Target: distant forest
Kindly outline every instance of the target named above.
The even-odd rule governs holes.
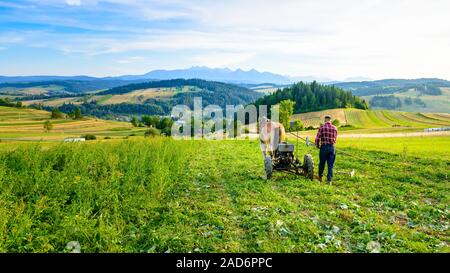
[[[56,88],[55,92],[56,91],[60,93],[65,92],[77,94],[97,90],[106,89],[122,85],[129,83],[130,82],[118,80],[91,80],[87,81],[75,80],[55,80],[53,81],[24,82],[6,83],[0,83],[0,88],[10,87],[17,88],[24,88],[39,87],[46,88],[51,87]]]
[[[89,102],[78,105],[70,104],[64,104],[58,108],[60,111],[68,114],[74,112],[78,107],[84,115],[93,116],[100,118],[109,119],[113,119],[118,116],[141,115],[159,115],[161,116],[170,113],[171,108],[170,105],[164,102],[158,102],[158,104],[134,104],[128,103],[105,105],[100,105],[95,102]],[[50,111],[52,110],[52,107],[43,107],[43,109]]]
[[[410,97],[405,97],[402,101],[402,99],[393,95],[388,95],[390,96],[374,96],[370,101],[370,106],[376,108],[380,108],[393,110],[402,108],[402,106],[417,105],[417,106],[425,108],[426,106],[425,102],[419,98],[415,98],[413,99]]]
[[[271,94],[258,99],[255,103],[256,106],[262,105],[266,105],[269,107],[275,105],[284,100],[291,100],[295,102],[294,113],[303,113],[307,112],[338,108],[348,108],[369,109],[366,101],[354,95],[349,91],[345,91],[337,87],[318,84],[317,82],[307,83],[300,82],[289,87],[279,89],[275,92]]]
[[[352,93],[359,96],[382,95],[392,94],[400,92],[405,92],[411,90],[415,90],[419,92],[423,95],[433,95],[437,96],[442,94],[440,87],[450,87],[450,81],[443,80],[439,79],[429,78],[423,79],[408,80],[400,79],[391,79],[374,81],[352,82],[346,82],[333,84],[336,86],[348,91],[352,91]]]
[[[199,89],[195,91],[179,92],[175,92],[173,96],[169,98],[159,99],[148,99],[142,104],[126,103],[107,105],[102,105],[95,102],[86,102],[79,105],[69,104],[65,104],[59,107],[60,111],[67,113],[73,112],[78,106],[85,115],[96,116],[102,118],[110,118],[122,115],[169,115],[173,107],[180,104],[189,106],[192,110],[195,97],[202,97],[202,102],[204,107],[208,105],[217,105],[224,108],[228,105],[246,105],[253,102],[262,96],[262,94],[240,86],[230,84],[194,79],[191,80],[178,79],[170,80],[158,81],[128,85],[110,89],[97,94],[98,95],[110,95],[125,94],[136,90],[152,88],[193,86]],[[44,107],[44,109],[50,109],[50,107]]]

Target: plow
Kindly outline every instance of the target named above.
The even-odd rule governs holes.
[[[312,155],[308,154],[304,155],[303,165],[300,161],[294,154],[295,148],[293,144],[285,143],[281,143],[277,145],[277,146],[272,156],[266,155],[264,159],[264,167],[265,171],[266,179],[271,179],[273,172],[276,171],[289,173],[297,175],[303,175],[309,179],[313,180],[314,176],[314,164],[313,160]]]
[[[263,120],[260,126],[261,126],[260,137],[261,147],[264,157],[264,163],[265,179],[271,179],[274,172],[282,172],[297,175],[301,175],[311,180],[314,180],[314,162],[311,154],[305,154],[303,157],[303,161],[302,163],[298,157],[298,143],[299,139],[305,140],[307,146],[309,143],[309,139],[305,139],[295,134],[291,133],[296,139],[296,145],[285,141],[285,133],[283,125],[271,121],[267,119]],[[353,178],[356,173],[354,169],[350,171],[338,171],[335,173],[347,175]]]
[[[303,158],[303,164],[298,158],[298,153],[295,153],[296,149],[298,151],[298,139],[297,142],[297,146],[294,145],[285,141],[285,130],[283,125],[265,118],[262,118],[260,126],[260,143],[264,158],[264,167],[266,179],[271,179],[274,171],[289,173],[296,175],[302,175],[312,180],[314,179],[314,163],[312,155],[306,153]]]

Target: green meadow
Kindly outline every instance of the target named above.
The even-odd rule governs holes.
[[[167,138],[144,139],[137,137],[126,140],[105,140],[82,143],[0,143],[0,252],[70,252],[66,247],[71,240],[79,242],[82,252],[443,252],[449,252],[449,209],[450,139],[443,137],[396,139],[385,141],[376,139],[342,140],[338,144],[336,172],[347,172],[355,168],[356,174],[353,178],[343,173],[336,173],[333,186],[287,174],[275,173],[271,181],[263,180],[263,161],[258,142],[249,140],[197,141],[178,141]],[[298,154],[312,153],[317,167],[318,149],[299,144]]]

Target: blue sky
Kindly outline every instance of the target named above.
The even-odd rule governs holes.
[[[299,0],[257,1],[235,0],[221,1],[187,0],[182,1],[170,0],[30,0],[8,1],[0,0],[0,75],[80,75],[107,76],[129,74],[142,74],[155,69],[167,69],[184,68],[197,65],[260,70],[295,76],[306,76],[311,75],[339,80],[349,77],[396,78],[438,77],[450,80],[450,25],[448,21],[450,1],[442,0],[344,0],[340,1],[324,0]]]

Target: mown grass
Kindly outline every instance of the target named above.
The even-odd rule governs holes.
[[[378,242],[381,252],[449,252],[448,212],[449,206],[449,159],[378,151],[367,151],[355,145],[341,150],[356,156],[350,157],[338,152],[336,166],[337,171],[357,170],[357,175],[352,178],[344,174],[336,174],[334,185],[328,186],[290,175],[276,173],[272,181],[263,180],[262,156],[257,141],[177,141],[169,139],[135,140],[122,141],[116,140],[76,144],[0,144],[0,252],[67,252],[66,245],[69,241],[79,241],[82,252],[369,252],[369,242]],[[298,154],[312,153],[317,165],[318,151],[314,148],[300,145]],[[443,139],[440,148],[449,152],[448,140]]]

